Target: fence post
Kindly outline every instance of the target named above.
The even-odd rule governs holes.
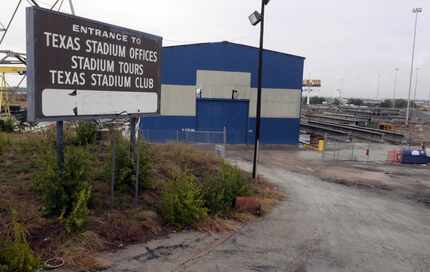
[[[135,157],[136,139],[136,119],[138,118],[132,117],[130,119],[130,152],[132,160],[135,161]]]
[[[62,177],[64,173],[64,121],[57,121],[56,124],[56,139],[57,157],[57,161],[58,169]]]
[[[354,161],[354,145],[356,144],[352,143],[352,155],[351,160]]]
[[[227,130],[226,126],[224,126],[223,133],[223,139],[224,147],[226,145],[227,141]]]
[[[113,208],[114,204],[114,198],[115,182],[116,176],[115,178],[116,170],[116,136],[114,124],[112,124],[111,132],[111,136],[112,156],[112,163],[111,182],[111,208]]]
[[[140,125],[141,119],[139,116],[139,121],[138,123],[139,125],[137,133],[137,141],[135,153],[136,162],[135,160],[136,166],[136,174],[135,187],[135,191],[134,204],[136,208],[138,205],[139,186],[140,166],[140,148],[141,134]]]
[[[366,151],[367,155],[367,162],[369,162],[370,156],[370,143],[368,144],[367,153]]]
[[[337,141],[335,141],[335,147],[334,160],[337,160],[339,158],[338,149]]]
[[[176,141],[178,145],[179,143],[179,129],[176,129]]]

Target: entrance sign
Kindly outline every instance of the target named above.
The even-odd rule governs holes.
[[[36,7],[30,7],[26,9],[27,29],[27,59],[28,117],[29,121],[46,121],[100,118],[122,114],[159,113],[161,83],[160,78],[160,62],[162,42],[161,37],[83,18]]]

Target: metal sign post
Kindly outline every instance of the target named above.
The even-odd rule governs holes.
[[[60,175],[64,175],[64,122],[62,121],[57,121],[56,124],[56,139],[57,159],[57,164]]]

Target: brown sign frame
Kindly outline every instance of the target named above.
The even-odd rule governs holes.
[[[27,55],[28,121],[51,121],[108,118],[118,116],[119,112],[104,114],[80,114],[80,108],[73,109],[74,114],[46,116],[41,108],[50,103],[58,103],[54,107],[68,106],[64,101],[72,98],[77,93],[84,93],[92,99],[86,101],[87,113],[92,110],[90,105],[91,101],[105,101],[104,94],[113,95],[121,99],[128,95],[139,96],[144,93],[156,93],[156,105],[150,101],[152,111],[125,112],[126,114],[135,115],[143,113],[148,114],[159,114],[160,110],[162,37],[85,18],[62,13],[38,7],[28,7],[26,11],[27,39]],[[43,90],[51,90],[54,95],[49,101],[42,96]],[[61,91],[66,92],[72,90],[71,94],[56,99]],[[103,105],[104,109],[110,105]],[[97,107],[102,105],[93,105]]]

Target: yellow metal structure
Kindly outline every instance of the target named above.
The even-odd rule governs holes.
[[[26,71],[26,67],[18,66],[0,66],[0,114],[3,110],[6,115],[6,117],[10,117],[10,109],[9,100],[8,89],[7,91],[8,85],[6,79],[6,74],[18,74],[23,75]]]
[[[18,66],[0,66],[0,73],[4,74],[9,73],[15,73],[22,74],[26,72],[26,67]]]

